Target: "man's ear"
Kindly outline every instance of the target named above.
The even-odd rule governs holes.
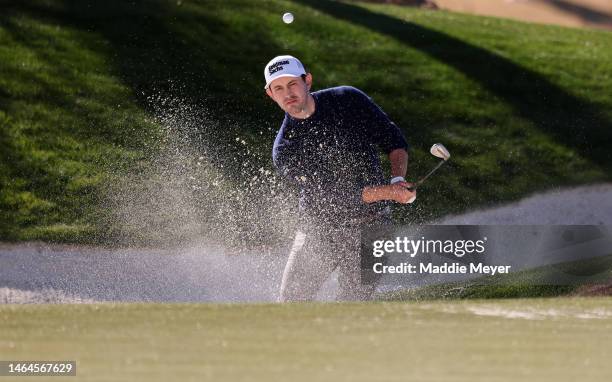
[[[312,86],[312,83],[313,79],[311,73],[307,73],[305,79],[305,80],[308,90],[310,90]]]
[[[273,99],[272,94],[272,93],[269,87],[264,90],[266,90],[266,94],[271,98]]]

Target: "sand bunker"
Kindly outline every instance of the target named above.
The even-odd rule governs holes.
[[[83,303],[99,301],[198,302],[251,302],[276,300],[288,248],[281,248],[265,253],[234,254],[223,248],[209,246],[205,244],[171,250],[129,249],[114,250],[89,247],[50,245],[42,243],[0,244],[0,303],[18,304],[29,303]],[[602,184],[537,194],[507,205],[439,219],[439,224],[612,224],[612,184]],[[326,284],[319,295],[320,300],[334,299],[336,285],[333,277]]]

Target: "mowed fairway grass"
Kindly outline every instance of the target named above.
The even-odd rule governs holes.
[[[77,378],[84,381],[120,379],[134,381],[200,380],[221,381],[406,381],[518,381],[607,381],[612,375],[612,298],[560,298],[523,300],[411,303],[217,305],[195,304],[128,304],[0,306],[0,360],[76,360]]]

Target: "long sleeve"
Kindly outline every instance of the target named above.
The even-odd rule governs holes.
[[[359,89],[353,88],[353,97],[363,116],[364,121],[363,125],[374,144],[387,153],[397,149],[408,149],[408,144],[402,132],[392,120],[388,116],[372,99]]]

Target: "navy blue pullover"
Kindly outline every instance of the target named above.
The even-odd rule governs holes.
[[[379,158],[378,148],[387,153],[399,148],[407,149],[408,145],[400,130],[388,117],[364,92],[348,85],[312,92],[315,104],[315,112],[306,119],[293,118],[287,113],[275,140],[273,148],[273,161],[280,174],[298,186],[300,193],[300,217],[335,224],[345,223],[383,212],[388,203],[382,202],[367,204],[362,201],[362,191],[365,186],[389,184],[384,177]]]

